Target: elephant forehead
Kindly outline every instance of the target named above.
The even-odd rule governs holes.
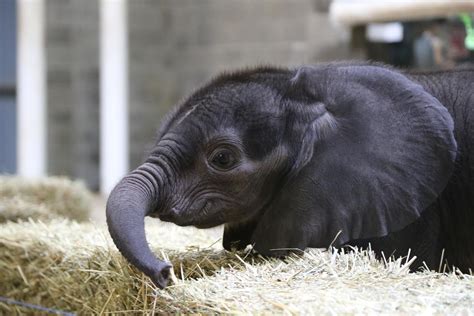
[[[227,131],[232,130],[237,126],[233,118],[231,110],[223,108],[215,110],[207,105],[200,105],[190,109],[169,131],[167,134],[172,136],[174,138],[178,138],[185,143],[193,143],[194,146],[199,146],[207,143],[211,139],[221,136]],[[233,135],[238,135],[239,133],[234,132]]]
[[[224,127],[239,126],[246,122],[258,120],[262,118],[262,112],[257,103],[252,100],[247,100],[245,101],[234,98],[213,97],[214,98],[201,101],[190,107],[178,120],[176,126],[200,125],[208,130]]]
[[[277,92],[254,83],[240,83],[234,84],[221,85],[212,89],[208,88],[205,93],[199,92],[189,98],[178,112],[169,131],[183,136],[187,139],[191,139],[197,141],[202,140],[203,142],[230,129],[234,130],[233,136],[243,136],[250,127],[254,131],[256,125],[261,126],[261,129],[266,129],[270,130],[281,117],[278,94]]]

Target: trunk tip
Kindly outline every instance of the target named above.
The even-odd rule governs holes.
[[[163,263],[159,265],[155,271],[150,275],[149,276],[152,281],[158,288],[163,289],[167,286],[171,278],[171,272],[172,266],[171,264],[167,262],[163,262]]]

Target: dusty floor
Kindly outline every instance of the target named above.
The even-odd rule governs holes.
[[[105,211],[106,202],[106,198],[99,194],[95,194],[94,197],[93,201],[93,205],[90,216],[91,221],[98,224],[105,224],[106,220]]]

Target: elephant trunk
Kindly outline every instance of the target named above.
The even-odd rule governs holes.
[[[150,213],[154,208],[159,197],[159,183],[157,182],[156,171],[151,164],[146,163],[121,180],[111,193],[107,202],[106,213],[108,228],[112,238],[115,244],[125,258],[132,264],[148,276],[158,287],[163,288],[167,285],[170,275],[171,264],[157,259],[152,252],[146,240],[144,224],[144,217]]]

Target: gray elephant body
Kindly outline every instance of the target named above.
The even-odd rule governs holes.
[[[417,257],[412,267],[416,268],[425,264],[430,268],[438,270],[443,265],[454,266],[467,273],[474,269],[474,234],[472,230],[474,222],[474,67],[456,70],[425,72],[407,72],[406,75],[412,80],[421,84],[426,91],[436,97],[448,110],[454,121],[454,133],[457,144],[457,152],[454,170],[446,187],[435,201],[422,213],[420,218],[403,229],[384,237],[352,241],[348,244],[359,246],[366,246],[370,243],[374,251],[401,256],[406,255],[410,249]]]
[[[268,67],[222,75],[194,93],[164,120],[155,146],[145,163],[123,179],[112,192],[107,205],[107,220],[114,242],[126,258],[149,276],[161,288],[168,283],[170,265],[155,258],[146,242],[143,225],[143,216],[152,216],[184,226],[191,225],[202,228],[225,224],[223,243],[225,249],[243,248],[250,244],[261,254],[281,256],[296,248],[354,245],[367,246],[371,242],[373,250],[387,254],[406,255],[409,247],[418,258],[415,267],[424,263],[431,268],[438,268],[443,248],[448,263],[467,271],[474,266],[474,243],[470,228],[474,226],[474,126],[474,71],[469,69],[432,73],[402,73],[380,65],[345,63],[337,63],[289,69]]]

